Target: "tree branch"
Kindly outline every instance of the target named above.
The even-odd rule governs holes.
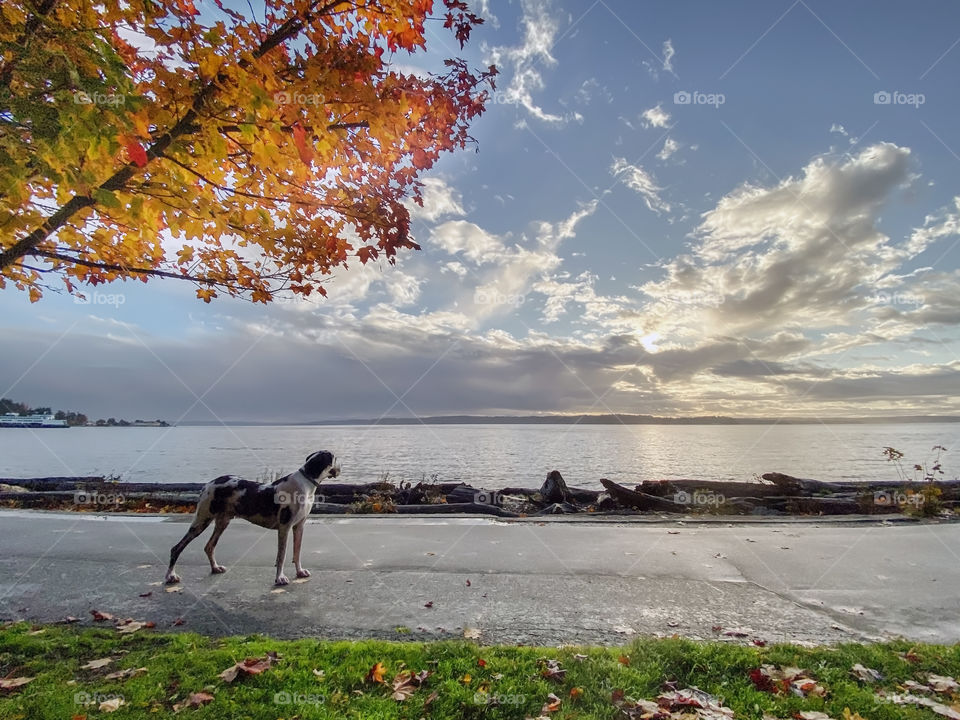
[[[75,214],[85,208],[92,207],[97,203],[92,196],[74,196],[37,228],[12,246],[0,252],[0,271],[28,254],[36,254],[36,248],[44,240],[59,229]],[[147,151],[148,160],[153,160],[163,155],[172,143],[192,127],[204,108],[228,79],[224,73],[219,73],[216,78],[203,86],[194,97],[189,110],[172,128],[158,138]],[[315,11],[321,0],[316,0],[310,6],[302,19],[297,16],[290,17],[253,52],[253,60],[261,58],[268,52],[302,31],[305,22],[309,22],[315,15],[322,15],[341,4],[343,0],[333,0]],[[101,184],[98,189],[112,192],[121,189],[139,169],[132,161]],[[237,64],[239,68],[246,69],[252,63],[242,59]]]

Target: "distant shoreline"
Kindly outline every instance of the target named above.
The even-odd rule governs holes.
[[[720,416],[680,417],[660,417],[643,415],[535,416],[493,416],[449,415],[417,418],[347,419],[309,421],[182,421],[176,424],[182,426],[374,426],[435,425],[678,425],[811,425],[862,424],[866,425],[912,423],[924,424],[945,423],[960,423],[960,416],[889,416],[842,418],[739,418]]]

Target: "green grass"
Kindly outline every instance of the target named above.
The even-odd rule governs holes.
[[[664,681],[675,681],[678,687],[695,686],[721,697],[739,718],[791,717],[800,710],[820,710],[841,719],[846,707],[870,720],[936,718],[928,709],[886,704],[875,698],[875,688],[858,683],[848,671],[858,662],[885,674],[880,686],[891,690],[907,679],[923,681],[927,673],[960,676],[960,646],[915,645],[904,642],[811,649],[782,645],[763,648],[672,639],[641,639],[621,648],[543,648],[477,645],[466,642],[338,642],[309,639],[283,642],[261,636],[212,638],[190,634],[160,634],[148,629],[126,637],[111,629],[44,626],[38,634],[25,623],[0,629],[0,677],[34,676],[35,680],[13,692],[0,692],[0,719],[45,718],[68,720],[74,717],[146,718],[171,716],[173,704],[201,690],[216,697],[209,705],[182,710],[178,717],[196,719],[360,718],[370,720],[393,718],[537,718],[549,692],[563,698],[562,707],[551,718],[617,718],[610,693],[621,688],[629,697],[655,699]],[[829,691],[825,699],[776,696],[755,689],[747,673],[762,663],[803,667]],[[387,682],[403,669],[432,672],[425,685],[403,703],[391,699],[389,687],[364,681],[369,670],[377,662],[385,664]],[[264,656],[269,651],[277,651],[282,659],[266,672],[227,684],[217,677],[220,672],[243,658]],[[125,705],[112,714],[75,703],[75,694],[124,697]],[[568,673],[560,684],[541,676],[540,658],[557,658]],[[105,680],[107,672],[142,667],[149,672],[124,680]],[[114,656],[113,664],[98,670],[79,669],[89,660]],[[487,706],[476,694],[484,690],[507,701],[500,706]],[[303,696],[305,703],[277,704],[277,693]],[[912,649],[914,662],[897,655]],[[583,690],[579,697],[570,698],[574,686]],[[434,691],[437,698],[425,708],[425,702]],[[586,661],[575,660],[576,652],[588,655]],[[620,662],[621,656],[629,656],[629,666]],[[325,671],[319,679],[313,669]]]

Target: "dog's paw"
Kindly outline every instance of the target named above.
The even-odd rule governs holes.
[[[296,573],[296,578],[305,578],[310,577],[311,574],[309,570],[305,569],[299,569]]]
[[[226,572],[226,567],[220,565],[212,566],[211,571],[212,574],[221,574]]]
[[[181,579],[177,574],[173,573],[168,573],[165,579],[165,583],[170,585],[179,583]]]
[[[277,576],[275,581],[275,585],[280,586],[287,586],[290,582],[286,575],[282,574]]]

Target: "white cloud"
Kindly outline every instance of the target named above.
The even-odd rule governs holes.
[[[555,124],[564,123],[568,118],[544,110],[533,98],[534,92],[545,89],[545,83],[539,67],[553,67],[557,62],[551,53],[559,28],[558,15],[548,2],[539,2],[535,0],[522,0],[524,39],[520,46],[499,46],[488,49],[488,61],[498,66],[509,79],[503,92],[506,101],[523,107],[532,116],[544,122]]]
[[[958,218],[950,214],[916,232],[906,243],[895,244],[879,228],[881,210],[894,193],[915,179],[910,169],[910,149],[880,142],[852,157],[812,159],[799,177],[790,177],[771,187],[745,185],[722,198],[714,209],[706,212],[696,234],[698,241],[690,254],[675,258],[664,265],[665,279],[640,285],[642,292],[654,301],[645,308],[643,327],[679,339],[702,338],[705,328],[717,335],[767,334],[786,329],[808,333],[861,325],[875,313],[873,298],[880,288],[899,283],[895,270],[935,239],[958,232]]]
[[[672,40],[668,38],[663,44],[662,48],[663,60],[663,70],[675,75],[672,60],[676,53],[672,44]]]
[[[632,165],[622,158],[615,158],[610,170],[613,176],[635,191],[640,194],[648,208],[656,213],[667,212],[671,210],[670,204],[659,196],[663,189],[656,182],[653,176],[640,166]]]
[[[449,186],[443,178],[433,177],[423,178],[423,206],[421,207],[411,200],[406,205],[413,218],[420,219],[429,222],[434,222],[444,217],[461,217],[466,214],[462,204],[462,197],[459,191]]]
[[[453,220],[444,223],[434,228],[430,236],[430,243],[452,255],[460,253],[472,262],[478,265],[496,262],[501,259],[505,249],[503,241],[495,235],[489,233],[474,223],[461,220]]]
[[[667,128],[671,117],[669,113],[662,108],[660,102],[656,106],[648,109],[641,114],[641,120],[643,127],[647,128],[651,127],[658,128]]]
[[[680,146],[678,142],[669,137],[666,139],[662,148],[657,154],[657,158],[663,161],[667,160],[679,150]]]

